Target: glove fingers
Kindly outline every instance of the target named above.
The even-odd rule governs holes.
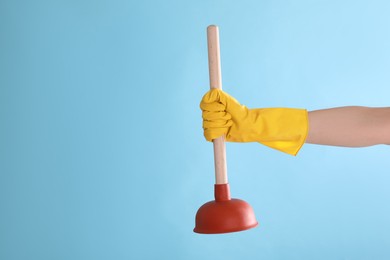
[[[213,129],[208,129],[204,130],[204,136],[206,140],[211,142],[213,140],[218,138],[219,137],[226,135],[226,129],[224,128],[217,128]]]
[[[210,130],[218,128],[226,128],[226,132],[227,132],[229,127],[233,125],[233,121],[231,120],[225,121],[227,120],[214,120],[212,121],[203,121],[203,128],[206,130]]]
[[[209,91],[203,96],[203,97],[200,104],[200,108],[203,110],[210,111],[224,111],[225,109],[225,105],[220,102],[219,90],[218,89],[214,89]]]
[[[230,114],[223,111],[218,111],[216,112],[203,110],[202,115],[203,120],[208,121],[220,120],[224,120],[226,121],[231,119],[232,118]]]
[[[216,112],[221,111],[225,111],[225,105],[222,104],[216,101],[215,102],[209,103],[202,102],[200,105],[200,107],[203,111]]]
[[[219,100],[219,92],[223,91],[222,90],[216,89],[211,89],[213,90],[209,90],[203,97],[201,101],[201,103],[209,103],[218,102]]]
[[[227,134],[229,130],[233,125],[233,118],[237,119],[242,111],[242,107],[239,102],[229,95],[221,90],[217,89],[214,89],[209,91],[204,95],[200,104],[200,108],[202,109],[203,124],[204,134],[206,140],[211,141],[219,137]]]
[[[233,124],[233,121],[229,119],[230,120],[216,119],[218,120],[208,121],[204,120],[203,123],[204,135],[206,138],[206,140],[211,141],[223,135],[226,135],[229,129]]]
[[[214,89],[209,91],[204,95],[200,104],[200,108],[203,110],[212,111],[226,111],[230,113],[234,116],[238,116],[237,112],[238,113],[240,113],[244,107],[239,103],[236,99],[225,92],[219,89]]]

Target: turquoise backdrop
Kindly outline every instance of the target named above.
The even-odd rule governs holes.
[[[268,259],[273,260],[390,259],[390,197],[389,146],[377,146],[358,149],[310,145],[305,145],[296,158],[256,144],[227,144],[228,167],[232,196],[246,200],[252,205],[260,223],[258,228],[243,232],[220,235],[201,235],[193,233],[195,213],[202,204],[213,199],[214,171],[212,145],[204,140],[201,124],[200,99],[209,87],[206,36],[206,26],[217,23],[220,29],[223,87],[248,107],[297,107],[311,110],[345,105],[390,106],[390,2],[385,0],[364,1],[340,0],[189,1],[171,0],[161,1],[107,0],[49,1],[0,0],[0,259],[74,260],[125,259]]]

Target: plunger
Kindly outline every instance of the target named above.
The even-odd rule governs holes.
[[[214,186],[214,192],[215,200],[206,203],[199,208],[196,215],[194,232],[205,234],[213,234],[234,232],[246,230],[257,226],[258,224],[251,206],[245,201],[238,199],[232,199],[230,196],[230,190],[227,175],[226,156],[226,152],[224,136],[213,140],[216,184]],[[218,27],[214,25],[210,25],[207,29],[208,49],[209,70],[210,82],[210,89],[222,89],[222,85],[220,61],[219,32]]]

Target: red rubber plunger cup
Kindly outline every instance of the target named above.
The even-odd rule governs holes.
[[[215,200],[206,203],[199,208],[196,215],[194,232],[205,234],[214,234],[234,232],[246,230],[257,226],[258,224],[251,206],[245,201],[237,199],[231,199],[230,194],[230,189],[227,178],[226,157],[226,151],[224,137],[222,136],[213,140],[216,182],[214,189]],[[209,66],[210,84],[211,89],[215,88],[222,89],[221,78],[220,59],[219,36],[218,26],[210,25],[207,29]]]
[[[229,184],[215,184],[215,201],[208,202],[200,207],[196,215],[196,226],[193,232],[205,234],[214,234],[234,232],[246,230],[258,226],[252,207],[245,201],[238,199],[230,199]]]

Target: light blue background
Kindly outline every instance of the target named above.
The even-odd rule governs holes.
[[[223,88],[249,107],[298,107],[310,110],[345,105],[390,106],[390,5],[388,1],[308,1],[108,1],[27,1],[1,0],[0,6],[0,259],[300,259],[390,259],[390,200],[389,147],[381,146],[359,149],[306,145],[295,158],[256,144],[227,144],[229,178],[233,196],[248,201],[254,209],[261,226],[250,231],[221,235],[201,235],[193,233],[195,213],[202,204],[213,199],[214,177],[212,147],[203,137],[199,101],[209,87],[206,39],[206,27],[210,24],[220,25]]]

